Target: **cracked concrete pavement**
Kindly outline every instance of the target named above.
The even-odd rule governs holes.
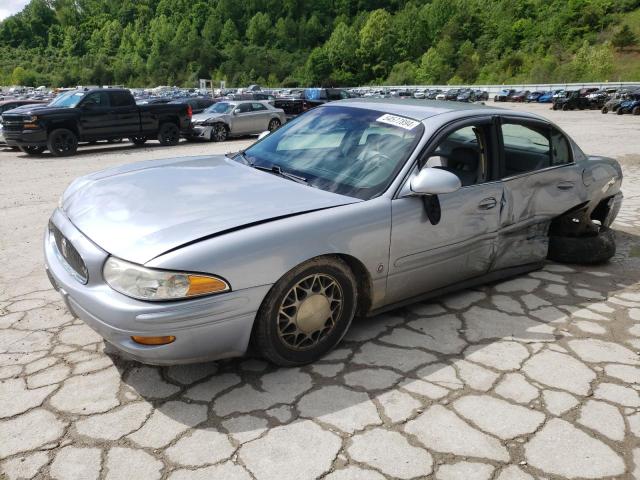
[[[296,369],[278,369],[256,358],[174,367],[151,367],[120,359],[83,323],[70,317],[42,270],[41,235],[59,194],[74,177],[103,167],[144,159],[229,151],[246,147],[250,139],[217,144],[186,144],[173,148],[94,147],[70,159],[35,158],[0,150],[0,419],[0,479],[35,478],[74,479],[295,479],[360,480],[434,478],[438,480],[640,478],[640,134],[637,117],[604,115],[597,112],[551,112],[543,105],[512,107],[530,109],[554,119],[574,137],[586,152],[613,155],[623,162],[625,203],[615,224],[619,251],[609,265],[581,267],[548,263],[542,271],[407,307],[355,324],[339,348],[315,364]]]

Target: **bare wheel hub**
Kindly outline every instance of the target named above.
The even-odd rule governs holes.
[[[284,297],[278,312],[278,334],[281,340],[290,348],[298,350],[305,350],[315,346],[330,334],[341,314],[343,299],[343,294],[339,284],[333,277],[325,274],[315,274],[304,278],[291,288]]]

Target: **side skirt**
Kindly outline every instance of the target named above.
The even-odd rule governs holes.
[[[485,284],[497,282],[508,278],[517,276],[540,269],[544,266],[544,262],[539,262],[520,266],[510,267],[495,271],[441,288],[391,304],[380,307],[367,313],[366,317],[370,317],[414,303],[439,297],[461,290],[466,289]]]

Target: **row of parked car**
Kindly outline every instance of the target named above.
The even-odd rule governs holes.
[[[537,91],[506,89],[500,91],[494,97],[494,102],[523,102],[550,103],[553,110],[600,110],[603,114],[614,112],[621,115],[626,113],[640,115],[640,87],[614,88],[607,88],[601,89],[592,87],[575,90],[560,89],[548,91]]]

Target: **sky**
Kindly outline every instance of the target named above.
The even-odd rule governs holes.
[[[16,13],[22,9],[30,0],[0,0],[0,21],[7,17]]]

